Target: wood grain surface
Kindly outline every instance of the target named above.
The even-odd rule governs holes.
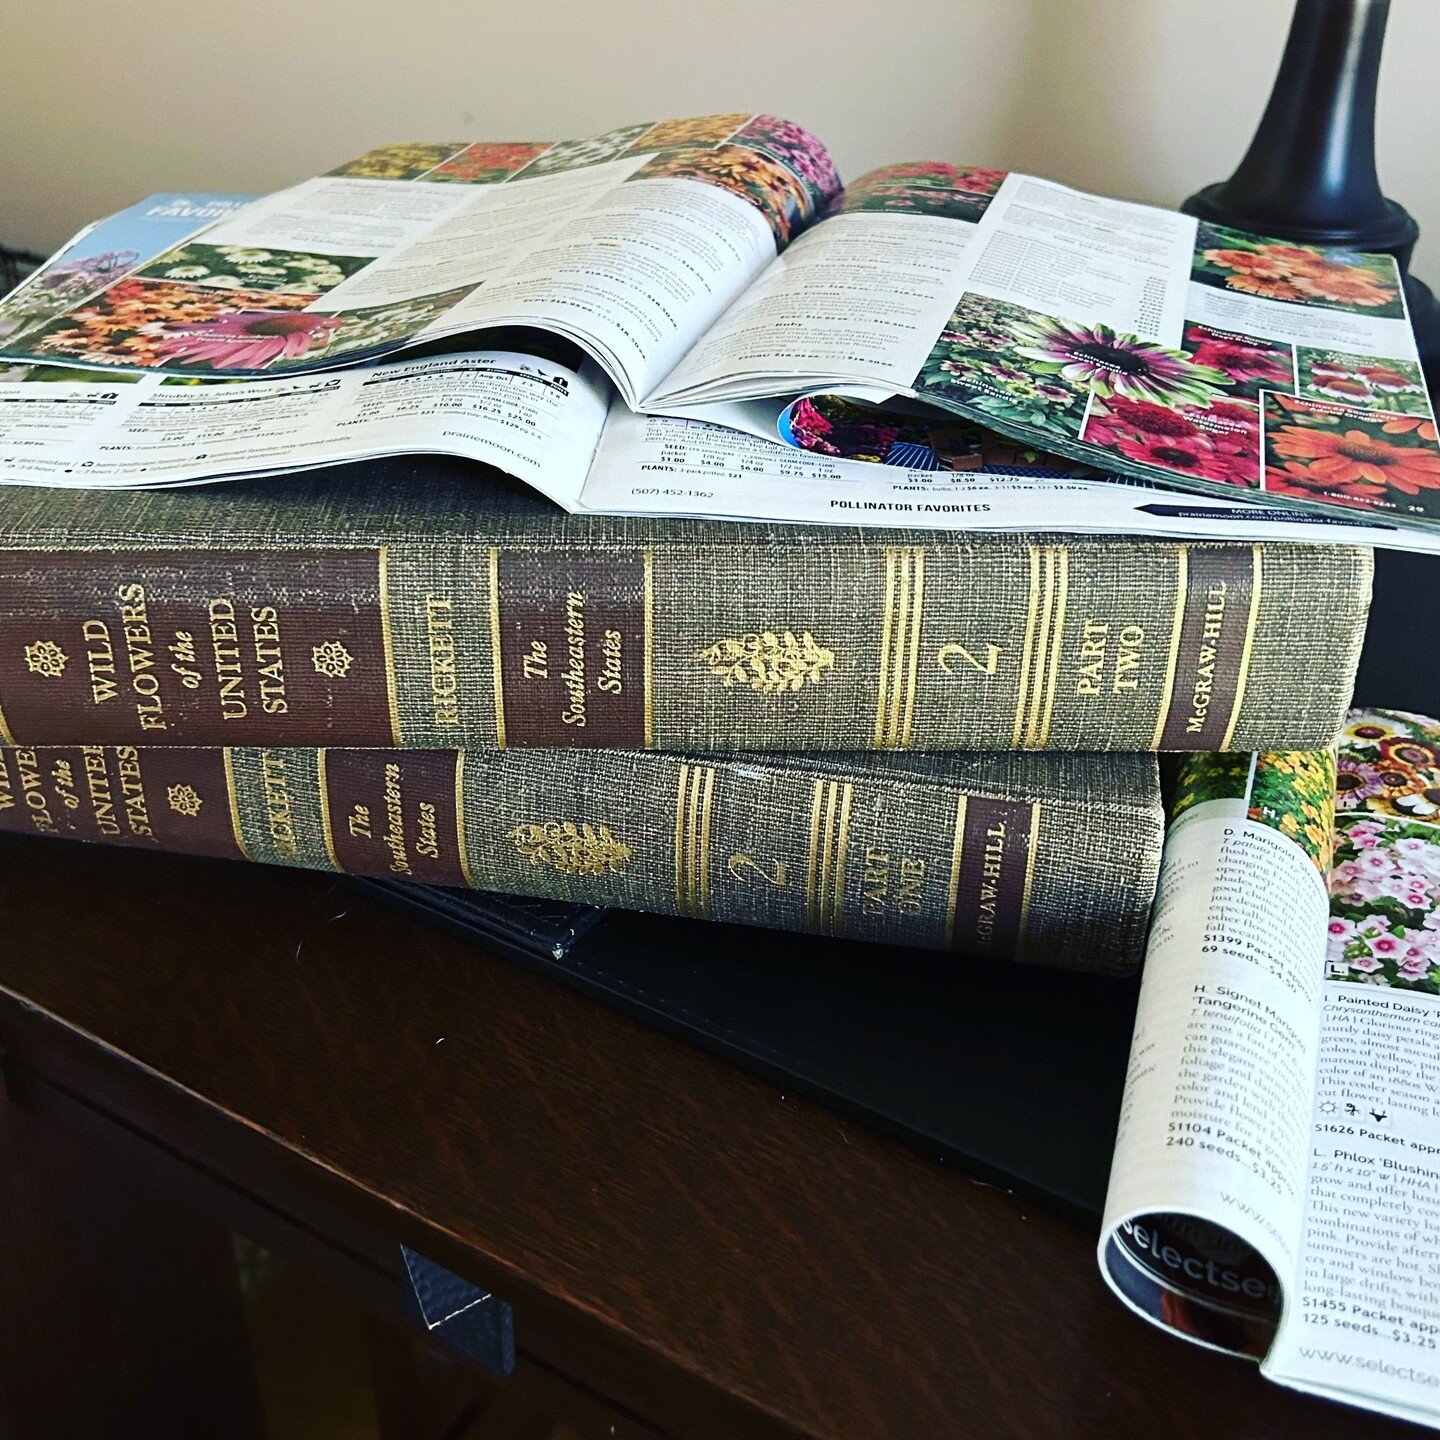
[[[1169,1339],[1126,1313],[1097,1278],[1092,1234],[749,1077],[706,1055],[315,875],[13,839],[0,845],[0,1031],[15,1097],[42,1109],[93,1113],[197,1174],[197,1187],[226,1188],[391,1283],[400,1240],[514,1302],[521,1360],[536,1373],[563,1376],[648,1430],[679,1437],[804,1436],[835,1440],[947,1440],[951,1437],[1315,1437],[1400,1434],[1400,1427],[1266,1385],[1252,1368]],[[875,952],[903,984],[904,956]]]

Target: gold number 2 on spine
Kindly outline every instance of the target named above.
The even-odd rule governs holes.
[[[757,875],[766,883],[775,888],[786,888],[789,876],[789,868],[784,861],[778,859],[770,861],[759,860],[745,853],[735,853],[729,857],[727,869],[736,880],[745,883],[752,872]],[[770,870],[765,868],[768,863]]]

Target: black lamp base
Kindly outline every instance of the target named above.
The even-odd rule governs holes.
[[[1382,46],[1390,0],[1295,0],[1294,15],[1275,83],[1250,148],[1232,177],[1196,192],[1180,208],[1200,219],[1279,239],[1393,255],[1399,267],[1422,366],[1432,393],[1440,389],[1440,306],[1427,286],[1409,275],[1409,263],[1420,229],[1406,208],[1382,195],[1374,157],[1374,115]]]

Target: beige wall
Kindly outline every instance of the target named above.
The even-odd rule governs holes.
[[[1114,194],[1168,204],[1233,168],[1254,126],[1277,63],[1290,8],[1283,0],[695,0],[351,0],[149,0],[4,0],[0,5],[0,241],[49,250],[85,221],[159,189],[265,190],[302,178],[379,142],[400,139],[522,139],[583,135],[635,120],[755,107],[775,110],[809,125],[831,146],[845,176],[891,159],[938,158],[1024,169]],[[1428,231],[1416,270],[1440,280],[1440,88],[1432,80],[1440,53],[1440,0],[1394,0],[1378,128],[1382,180]]]

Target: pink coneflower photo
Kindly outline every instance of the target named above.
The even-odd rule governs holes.
[[[277,310],[236,311],[208,321],[155,327],[156,347],[162,363],[207,364],[215,369],[262,369],[278,359],[297,359],[327,345],[344,323],[339,316]]]

